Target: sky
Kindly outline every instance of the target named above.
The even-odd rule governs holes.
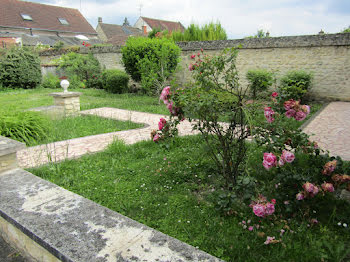
[[[350,0],[215,0],[97,0],[31,0],[31,2],[35,2],[74,8],[79,9],[84,16],[94,28],[96,28],[98,17],[102,17],[104,23],[117,24],[121,25],[126,17],[132,26],[140,15],[147,17],[181,22],[186,27],[192,23],[203,25],[212,21],[215,22],[219,21],[226,31],[229,39],[237,39],[242,38],[256,34],[257,30],[269,31],[271,36],[281,36],[308,35],[317,34],[321,29],[326,33],[337,33],[350,26]]]

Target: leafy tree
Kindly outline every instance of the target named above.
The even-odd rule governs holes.
[[[349,27],[344,29],[341,33],[350,33],[350,25]]]
[[[5,54],[0,57],[0,85],[6,88],[23,88],[27,89],[36,88],[40,83],[42,78],[41,73],[40,60],[38,54],[32,50],[24,48],[16,48],[11,49],[7,50]]]

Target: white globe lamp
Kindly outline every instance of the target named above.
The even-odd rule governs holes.
[[[60,84],[63,89],[64,89],[64,93],[69,92],[67,90],[70,84],[68,80],[65,79],[61,81]]]

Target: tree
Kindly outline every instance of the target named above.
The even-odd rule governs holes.
[[[123,26],[130,26],[130,24],[126,16],[123,23]]]

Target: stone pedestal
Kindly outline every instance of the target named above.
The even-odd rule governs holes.
[[[18,167],[16,152],[26,147],[24,143],[19,142],[5,137],[0,136],[0,176],[6,171],[12,170],[13,169],[18,168]]]
[[[59,93],[52,93],[48,95],[55,97],[54,98],[54,105],[59,108],[61,108],[61,110],[64,116],[78,115],[80,111],[80,95],[83,93],[77,92],[61,92]]]

